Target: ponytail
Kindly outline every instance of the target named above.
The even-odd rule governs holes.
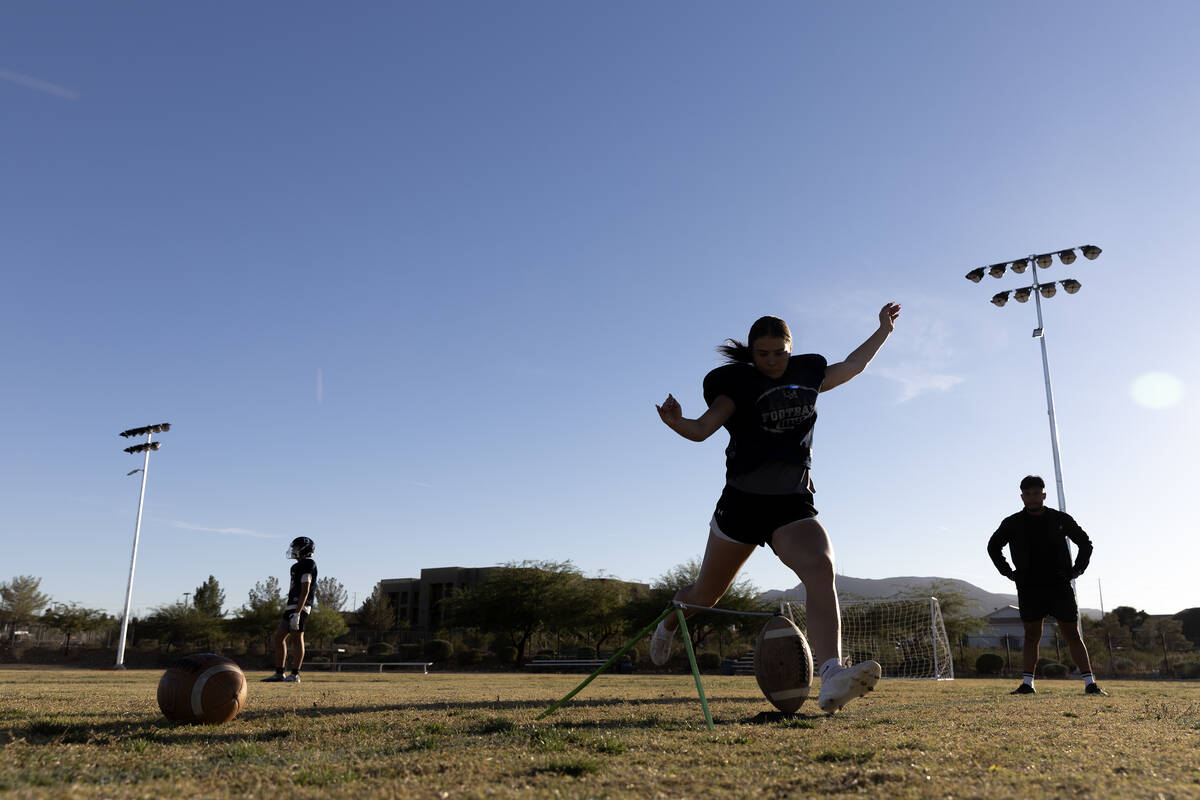
[[[751,348],[747,345],[734,339],[726,339],[726,343],[719,346],[715,349],[730,363],[753,363],[752,352]]]
[[[764,316],[755,321],[750,329],[746,344],[734,339],[725,339],[726,342],[715,349],[730,363],[753,363],[753,345],[756,340],[763,337],[771,337],[782,338],[790,348],[792,342],[792,338],[789,327],[785,321],[777,317],[771,316]]]

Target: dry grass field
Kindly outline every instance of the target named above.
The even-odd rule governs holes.
[[[109,672],[0,668],[0,794],[5,798],[423,798],[517,797],[784,798],[843,796],[917,798],[1200,798],[1200,683],[1105,682],[1111,697],[1084,697],[1080,682],[1040,680],[1036,697],[1008,696],[1016,681],[964,680],[949,682],[883,681],[877,691],[833,717],[822,716],[811,699],[794,718],[780,718],[762,698],[752,677],[705,676],[717,730],[706,729],[691,676],[602,676],[562,709],[541,722],[534,717],[577,685],[583,676],[459,673],[372,675],[306,673],[302,684],[259,684],[265,673],[251,673],[248,706],[234,722],[218,727],[173,725],[160,716],[155,699],[158,671]]]

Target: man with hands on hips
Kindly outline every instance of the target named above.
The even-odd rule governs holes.
[[[1020,615],[1024,628],[1023,659],[1023,682],[1012,694],[1035,694],[1034,677],[1045,616],[1053,616],[1085,683],[1086,694],[1107,695],[1094,680],[1087,650],[1078,628],[1078,608],[1071,581],[1087,568],[1093,549],[1090,539],[1069,514],[1044,506],[1046,496],[1043,478],[1028,475],[1020,483],[1023,510],[1004,519],[988,542],[988,553],[999,572],[1016,582]],[[1080,550],[1073,564],[1070,557],[1069,538]],[[1007,544],[1014,565],[1009,564],[1002,552]]]

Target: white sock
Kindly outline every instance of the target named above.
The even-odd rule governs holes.
[[[1088,672],[1089,673],[1083,673],[1082,677],[1085,683],[1085,686],[1089,686],[1095,683],[1094,677],[1092,673]]]
[[[842,668],[841,661],[839,658],[830,658],[821,664],[819,671],[820,676],[823,679],[834,672]]]
[[[1034,685],[1034,673],[1023,673],[1023,683],[1031,687],[1035,686]]]

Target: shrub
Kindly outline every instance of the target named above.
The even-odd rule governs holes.
[[[1044,677],[1045,675],[1043,670],[1047,665],[1057,663],[1052,660],[1044,657],[1039,657],[1036,663],[1034,671],[1035,675],[1039,677]]]
[[[697,655],[698,667],[703,670],[711,670],[713,671],[720,670],[721,664],[721,656],[715,652],[703,652]]]
[[[420,643],[405,643],[398,646],[397,651],[399,658],[403,661],[407,661],[411,662],[420,660],[421,651],[421,647]]]
[[[515,664],[518,657],[518,649],[513,646],[508,646],[500,649],[497,655],[500,663],[507,664]]]
[[[975,663],[975,669],[978,674],[983,675],[992,675],[999,674],[1004,667],[1005,663],[1004,658],[997,654],[993,653],[983,653],[977,659]]]
[[[385,642],[377,642],[368,646],[367,652],[371,656],[379,657],[380,656],[389,656],[393,654],[394,650],[392,644]]]
[[[638,649],[635,647],[626,651],[622,658],[623,659],[627,658],[634,664],[638,664],[640,656]]]
[[[597,658],[597,652],[595,648],[584,646],[577,648],[575,657],[579,659],[591,660]]]
[[[1186,662],[1176,665],[1176,676],[1183,679],[1193,679],[1200,678],[1200,663],[1194,662]]]
[[[1041,673],[1043,677],[1056,679],[1065,678],[1069,675],[1069,670],[1067,666],[1060,663],[1050,662],[1042,666]]]
[[[434,639],[429,641],[426,645],[425,651],[427,656],[431,661],[438,662],[446,661],[450,659],[454,652],[452,644],[448,641],[444,639]]]
[[[463,666],[468,666],[480,664],[484,658],[484,651],[477,648],[471,648],[458,651],[456,657],[459,664]]]

